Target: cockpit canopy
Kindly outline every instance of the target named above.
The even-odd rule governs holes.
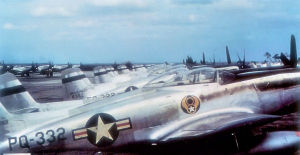
[[[172,86],[185,85],[194,84],[209,83],[216,82],[217,76],[217,71],[215,68],[209,67],[204,67],[202,68],[198,68],[193,70],[189,70],[184,68],[181,68],[167,72],[155,78],[145,85],[145,87],[161,87]]]

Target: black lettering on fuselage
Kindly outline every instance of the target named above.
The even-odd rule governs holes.
[[[29,144],[28,141],[27,136],[23,135],[19,137],[19,144],[21,148],[29,148]]]
[[[10,151],[12,151],[12,145],[15,145],[17,142],[17,138],[15,137],[9,137],[8,140]]]

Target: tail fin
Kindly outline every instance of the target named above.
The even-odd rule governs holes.
[[[115,76],[115,73],[118,73],[113,71],[109,68],[97,67],[94,70],[94,75],[95,83],[99,84],[100,83],[104,83],[111,82],[113,77]]]
[[[0,75],[0,100],[8,112],[15,113],[24,113],[38,111],[38,104],[26,90],[22,85],[20,82],[13,74],[9,73],[5,73],[5,74]]]
[[[231,59],[229,51],[228,46],[226,46],[226,50],[227,62],[229,64],[231,64]]]
[[[242,62],[242,61],[238,53],[237,52],[237,56],[239,60],[237,61],[241,62]]]
[[[202,60],[202,64],[206,64],[205,55],[203,51]]]
[[[295,36],[293,35],[291,35],[290,50],[290,59],[291,65],[292,67],[296,67],[297,65],[297,54],[296,43]]]
[[[109,72],[104,68],[101,66],[97,66],[99,67],[96,67],[92,70],[94,70],[94,77],[95,81],[97,84],[102,83],[106,82],[104,81],[106,80],[102,77]]]
[[[296,41],[294,35],[291,35],[290,48],[290,60],[282,53],[281,52],[280,58],[282,62],[284,65],[285,66],[297,67],[297,56]]]
[[[74,99],[81,99],[84,97],[84,93],[89,89],[93,86],[92,85],[90,81],[82,71],[78,68],[71,68],[64,70],[62,73],[62,83],[64,87],[66,92],[67,98]]]
[[[244,51],[243,64],[244,67],[246,65],[245,54],[245,49]]]

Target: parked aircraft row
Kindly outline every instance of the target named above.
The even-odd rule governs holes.
[[[256,133],[252,132],[263,125],[280,119],[279,115],[273,115],[273,113],[300,100],[300,72],[296,64],[297,53],[294,35],[291,40],[291,58],[282,57],[284,66],[255,69],[229,65],[220,66],[210,65],[204,65],[192,68],[182,64],[173,65],[165,64],[160,64],[149,66],[136,66],[131,69],[121,66],[116,70],[108,66],[94,68],[94,78],[96,83],[92,83],[79,68],[69,68],[62,71],[61,76],[61,81],[66,93],[68,101],[40,104],[35,101],[13,74],[7,73],[0,75],[0,152],[4,153],[27,152],[40,153],[45,151],[50,152],[68,151],[115,152],[142,153],[176,153],[180,152],[191,153],[207,153],[211,154],[222,153],[265,153],[297,150],[300,143],[300,136],[298,131],[275,131],[264,133]]]
[[[51,63],[44,65],[40,65],[32,63],[31,65],[8,65],[3,62],[1,68],[1,74],[8,72],[12,73],[16,75],[25,76],[29,76],[31,72],[32,73],[39,73],[48,77],[49,77],[53,76],[53,72],[60,72],[63,70],[72,67],[69,65],[54,65]]]
[[[93,64],[85,65],[81,63],[78,65],[72,65],[69,63],[65,65],[55,65],[50,62],[47,64],[37,64],[32,63],[31,65],[18,65],[12,64],[8,65],[3,62],[0,66],[0,75],[6,72],[10,72],[16,75],[24,76],[28,76],[32,73],[39,73],[48,77],[52,77],[54,72],[60,72],[66,69],[71,68],[79,68],[84,71],[88,71],[95,70],[98,65],[98,69],[104,67],[97,64]],[[219,67],[232,66],[239,67],[240,69],[253,68],[262,68],[278,66],[297,65],[297,58],[293,55],[290,55],[291,58],[296,60],[292,60],[296,63],[292,64],[291,63],[286,56],[282,52],[279,57],[282,62],[267,62],[269,63],[252,62],[250,63],[245,61],[245,52],[243,60],[238,56],[238,61],[234,62],[231,61],[230,53],[227,45],[226,50],[227,64],[221,63],[216,63],[215,60],[213,62],[209,63],[205,61],[205,56],[203,52],[203,59],[200,65],[186,63],[187,67],[192,68],[190,67],[196,68],[200,66],[208,65],[216,67],[221,66]],[[128,62],[123,65],[114,64],[110,66],[104,65],[111,70],[122,72],[126,72],[129,70],[136,69],[142,67],[148,67],[152,65],[134,65]],[[291,44],[291,50],[295,50],[297,48]],[[291,40],[295,40],[295,38],[292,34]]]
[[[29,77],[31,73],[38,73],[42,75],[46,75],[46,77],[52,77],[54,72],[61,72],[66,69],[71,68],[80,68],[81,70],[88,71],[92,71],[95,67],[99,66],[99,64],[95,64],[85,65],[82,64],[78,65],[73,65],[69,63],[67,64],[63,64],[57,65],[59,64],[54,65],[53,63],[43,64],[32,63],[31,65],[27,64],[19,65],[21,64],[6,64],[3,62],[0,66],[0,74],[7,72],[13,73],[14,75],[25,76]],[[125,72],[129,70],[136,69],[143,67],[147,67],[151,66],[150,64],[144,65],[134,65],[129,62],[124,65],[115,64],[111,65],[100,65],[103,66],[110,66],[111,69],[115,71],[121,72]]]

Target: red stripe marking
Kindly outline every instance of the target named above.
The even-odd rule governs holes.
[[[128,122],[125,123],[117,124],[117,127],[126,126],[126,125],[130,125],[130,123]]]
[[[85,131],[83,131],[81,132],[73,134],[76,136],[80,136],[88,133]]]
[[[300,138],[300,131],[296,131],[296,136],[299,136]]]

